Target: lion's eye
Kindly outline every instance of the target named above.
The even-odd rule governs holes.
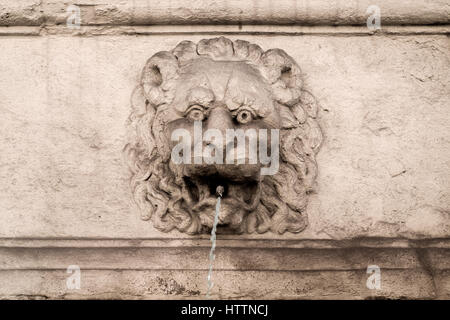
[[[249,122],[253,119],[253,117],[252,113],[248,110],[242,110],[237,113],[236,118],[237,121],[242,124],[245,124]]]
[[[194,107],[190,109],[187,114],[187,117],[193,121],[201,121],[205,119],[204,110],[200,107]]]

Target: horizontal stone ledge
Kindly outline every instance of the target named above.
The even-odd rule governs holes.
[[[214,270],[223,270],[256,271],[254,270],[281,271],[366,270],[369,265],[376,265],[383,269],[399,269],[450,270],[450,249],[425,249],[361,248],[317,249],[269,248],[228,248],[217,245],[215,254]],[[208,270],[210,248],[205,247],[193,248],[158,248],[0,248],[0,270],[62,270],[71,265],[76,265],[85,270]]]
[[[359,238],[338,240],[320,239],[283,239],[283,240],[267,238],[263,239],[247,239],[242,237],[219,235],[217,239],[217,246],[228,248],[261,248],[265,249],[276,248],[309,249],[327,249],[360,248],[445,248],[450,249],[450,238],[413,239],[395,238]],[[211,247],[211,242],[208,235],[204,235],[199,237],[185,238],[0,238],[0,248],[124,248],[188,248]]]
[[[212,272],[214,285],[211,292],[211,298],[216,299],[363,299],[375,298],[444,299],[450,297],[450,271],[438,272],[432,276],[423,270],[382,270],[381,279],[381,286],[379,290],[369,290],[366,285],[369,274],[364,271],[287,272],[265,271],[242,272],[238,271],[216,271]],[[44,271],[17,270],[19,271],[0,271],[0,299],[114,299],[204,299],[207,291],[206,271],[191,271],[187,270],[173,271],[148,271],[122,270],[118,271],[92,270],[81,270],[80,289],[68,289],[66,283],[69,275],[66,270]]]
[[[132,2],[125,2],[121,0],[112,0],[108,1],[92,0],[59,1],[55,0],[4,0],[0,9],[0,25],[13,26],[30,25],[28,26],[65,24],[70,14],[66,11],[69,5],[79,5],[82,25],[186,25],[209,24],[261,24],[286,25],[290,24],[307,25],[365,25],[370,14],[366,12],[370,6],[375,4],[380,8],[381,20],[381,25],[410,25],[449,24],[450,6],[447,0],[424,1],[410,0],[401,1],[393,0],[379,0],[375,3],[370,0],[340,0],[331,2],[327,0],[254,0],[250,1],[234,0],[223,1],[213,0],[174,0],[170,1],[148,0],[136,0]]]
[[[196,34],[215,35],[233,34],[240,35],[288,35],[292,36],[303,35],[328,36],[375,36],[398,35],[431,35],[450,34],[450,25],[445,25],[399,26],[385,26],[378,30],[371,30],[363,26],[293,26],[271,25],[193,25],[181,27],[173,25],[137,26],[83,26],[78,29],[69,28],[64,25],[60,26],[0,26],[0,36],[94,36],[147,35],[192,35]]]

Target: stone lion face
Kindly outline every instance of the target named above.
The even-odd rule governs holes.
[[[270,88],[258,70],[243,62],[218,62],[208,58],[200,58],[180,68],[180,76],[177,81],[175,97],[165,114],[167,124],[164,132],[167,138],[167,143],[173,148],[176,142],[170,140],[171,135],[174,130],[182,128],[187,130],[192,140],[190,145],[194,148],[194,121],[201,121],[203,131],[211,129],[220,130],[224,139],[227,130],[232,129],[239,130],[280,128],[280,122],[279,113],[272,98]],[[181,173],[187,192],[184,196],[192,209],[200,218],[201,224],[208,227],[212,227],[217,197],[214,192],[219,185],[224,186],[224,193],[219,218],[219,226],[239,226],[247,213],[255,210],[260,200],[260,184],[261,180],[260,171],[261,162],[251,165],[248,160],[245,164],[227,164],[225,160],[227,153],[234,152],[233,148],[226,149],[226,140],[219,145],[223,146],[223,164],[192,164],[179,164],[180,168],[173,170],[174,174]],[[168,167],[173,169],[176,164]]]
[[[163,231],[175,229],[192,234],[209,231],[213,225],[218,185],[224,188],[219,217],[219,232],[265,232],[269,230],[280,233],[287,231],[298,232],[307,226],[306,212],[307,194],[311,190],[316,174],[315,156],[321,141],[320,129],[316,122],[317,107],[314,98],[302,88],[301,72],[297,64],[281,50],[270,50],[265,52],[259,47],[244,41],[231,41],[225,38],[201,40],[197,45],[187,41],[181,43],[170,52],[159,52],[149,59],[143,71],[142,80],[132,97],[133,111],[130,117],[131,141],[124,149],[132,173],[131,184],[135,200],[140,207],[144,219],[152,219],[154,226]],[[201,141],[202,147],[214,145],[222,150],[223,163],[190,162],[186,163],[174,163],[171,159],[171,152],[178,142],[171,138],[174,131],[182,129],[188,134],[193,156],[195,145],[195,125],[201,125],[203,132],[210,129],[218,131],[225,137],[227,130],[274,129],[280,129],[280,166],[276,175],[261,175],[262,162],[250,163],[248,149],[240,156],[244,158],[243,163],[226,163],[225,159],[230,152],[237,151],[224,140],[218,145],[216,140],[206,138]],[[253,140],[258,140],[258,136],[247,136],[247,147]]]

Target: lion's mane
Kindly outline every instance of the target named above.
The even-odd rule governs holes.
[[[270,230],[277,233],[302,231],[307,225],[306,207],[308,194],[312,191],[317,172],[315,156],[321,144],[322,136],[317,120],[318,105],[314,97],[304,88],[302,73],[295,61],[282,50],[276,49],[264,51],[258,46],[242,40],[233,41],[222,37],[202,40],[197,44],[190,41],[182,41],[171,51],[158,52],[149,59],[144,67],[139,85],[133,92],[131,100],[132,111],[128,121],[130,135],[129,142],[124,149],[125,158],[132,174],[130,183],[134,199],[141,210],[141,217],[145,220],[151,219],[156,228],[165,232],[175,229],[191,234],[199,233],[204,229],[197,215],[190,210],[189,206],[183,198],[184,186],[183,181],[169,168],[170,152],[160,130],[164,125],[160,114],[171,102],[174,96],[176,81],[180,67],[193,59],[206,56],[216,61],[243,61],[257,68],[272,88],[272,93],[281,117],[282,123],[280,131],[280,170],[275,176],[265,176],[262,182],[260,203],[256,209],[245,217],[237,232],[262,233]]]

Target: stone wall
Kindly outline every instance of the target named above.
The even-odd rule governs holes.
[[[129,172],[122,158],[122,150],[127,141],[125,124],[130,112],[130,97],[147,59],[157,52],[171,49],[184,39],[193,41],[220,36],[257,43],[264,49],[281,48],[296,60],[305,75],[306,85],[320,103],[319,121],[324,133],[324,141],[317,159],[319,170],[317,185],[308,205],[309,226],[299,234],[222,235],[218,237],[212,296],[216,298],[450,298],[450,292],[450,97],[450,58],[449,25],[450,5],[449,1],[333,1],[331,5],[325,1],[133,1],[133,5],[122,1],[24,1],[2,0],[0,6],[0,296],[4,298],[205,298],[210,243],[208,234],[192,236],[174,231],[162,234],[149,221],[142,221],[129,189]],[[368,265],[380,266],[382,288],[370,290],[366,285]],[[66,283],[68,265],[78,265],[81,271],[81,289],[68,289]],[[381,10],[381,30],[371,30],[366,25],[369,5],[377,5]],[[81,26],[76,28],[66,26],[69,4],[80,4]]]

